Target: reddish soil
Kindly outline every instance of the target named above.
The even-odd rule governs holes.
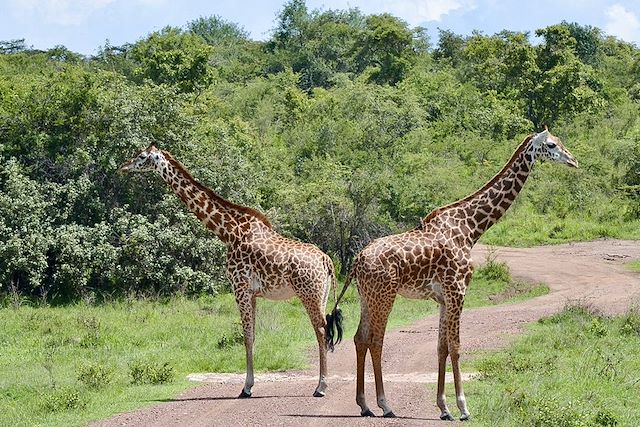
[[[334,424],[361,426],[376,425],[444,425],[438,418],[439,411],[435,404],[435,385],[425,386],[436,379],[437,316],[429,316],[407,327],[387,333],[383,356],[383,368],[386,396],[398,419],[361,418],[355,400],[355,349],[349,336],[329,357],[329,388],[325,398],[311,398],[317,379],[315,370],[257,375],[252,399],[235,399],[242,387],[244,375],[219,375],[200,378],[210,381],[170,401],[136,411],[122,414],[91,426],[199,426],[300,425],[323,426]],[[640,258],[640,242],[609,240],[529,248],[497,248],[497,258],[508,264],[514,277],[525,281],[546,283],[551,289],[549,294],[522,302],[467,310],[463,312],[461,329],[462,359],[468,359],[480,350],[494,349],[503,346],[528,323],[558,311],[570,303],[581,302],[592,306],[607,314],[621,314],[631,305],[640,303],[640,274],[626,270],[623,263]],[[374,386],[370,378],[366,389],[369,406],[380,414],[375,402]],[[478,245],[474,250],[474,259],[479,265],[485,261],[489,248]],[[446,384],[450,407],[455,417],[458,413],[452,384]],[[474,413],[473,399],[467,399],[472,418]],[[313,357],[309,366],[317,366]],[[367,374],[372,371],[367,360]]]

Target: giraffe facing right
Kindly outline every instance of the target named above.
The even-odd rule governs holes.
[[[510,206],[522,188],[537,159],[548,160],[574,167],[578,166],[577,161],[555,136],[546,129],[541,133],[529,135],[520,145],[502,170],[478,191],[454,203],[436,209],[423,219],[417,228],[404,233],[383,237],[373,241],[358,254],[341,293],[336,302],[336,307],[353,278],[357,279],[361,305],[360,323],[354,338],[357,358],[356,402],[361,407],[361,416],[374,416],[366,403],[364,392],[364,368],[367,351],[371,352],[376,388],[377,402],[385,417],[395,417],[385,398],[381,367],[382,348],[387,320],[397,294],[413,299],[433,299],[440,304],[438,347],[438,366],[437,403],[443,420],[453,420],[446,403],[444,389],[446,359],[451,358],[457,404],[463,421],[470,417],[462,386],[459,363],[460,347],[460,320],[465,294],[473,272],[471,250],[482,234],[494,224]]]

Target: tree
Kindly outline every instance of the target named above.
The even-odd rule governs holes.
[[[443,30],[439,28],[439,36],[437,45],[433,53],[433,58],[440,61],[447,60],[453,67],[457,67],[462,59],[463,51],[465,45],[465,41],[463,37],[449,30]]]
[[[247,41],[249,37],[249,33],[237,24],[229,22],[217,15],[207,17],[201,17],[188,23],[187,27],[190,32],[203,38],[209,45],[218,46],[220,45],[227,46],[237,43]]]
[[[0,41],[0,54],[13,54],[26,51],[27,47],[25,43],[25,39],[14,39],[12,40],[4,40]]]
[[[576,41],[575,48],[575,52],[578,57],[583,63],[594,66],[598,65],[600,53],[600,49],[603,37],[602,31],[600,29],[588,25],[582,26],[575,22],[569,23],[564,21],[559,25],[566,27],[571,35]]]
[[[279,16],[272,39],[267,43],[266,48],[272,54],[270,72],[279,72],[289,67],[300,75],[299,86],[304,90],[310,90],[315,87],[331,87],[335,74],[344,73],[352,73],[356,71],[353,60],[352,49],[358,35],[364,25],[364,16],[356,9],[341,11],[309,12],[303,0],[295,0],[286,4]]]
[[[379,84],[395,84],[402,80],[415,58],[415,52],[413,48],[413,33],[407,28],[407,24],[399,19],[388,14],[367,16],[366,27],[361,33],[354,47],[356,66],[359,73],[369,69],[369,80]]]
[[[570,117],[579,112],[602,106],[604,101],[601,95],[602,85],[592,67],[581,62],[575,53],[576,41],[567,27],[563,25],[557,25],[537,30],[536,35],[544,37],[544,43],[538,47],[536,62],[540,70],[539,75],[535,77],[535,85],[531,93],[527,110],[529,118],[537,128],[544,124],[553,125],[561,116]]]
[[[131,55],[138,65],[134,72],[139,78],[147,78],[158,84],[174,85],[184,92],[194,92],[208,86],[213,81],[213,71],[208,64],[209,56],[212,52],[212,48],[200,37],[191,33],[186,33],[177,28],[167,27],[160,31],[153,33],[143,40],[132,46]]]

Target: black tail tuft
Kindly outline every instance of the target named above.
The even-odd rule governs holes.
[[[341,342],[343,335],[343,319],[342,312],[337,306],[331,313],[326,315],[327,326],[326,327],[326,341],[327,347],[329,351],[334,351],[334,346]]]

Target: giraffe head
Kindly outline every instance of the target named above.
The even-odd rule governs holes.
[[[139,172],[153,170],[160,170],[160,164],[165,158],[163,153],[152,143],[149,147],[141,151],[129,161],[123,164],[120,168],[120,172]]]
[[[533,135],[531,144],[536,158],[542,161],[547,160],[568,165],[572,167],[578,167],[578,162],[574,157],[561,142],[559,138],[551,134],[545,127],[545,130],[537,134]]]

